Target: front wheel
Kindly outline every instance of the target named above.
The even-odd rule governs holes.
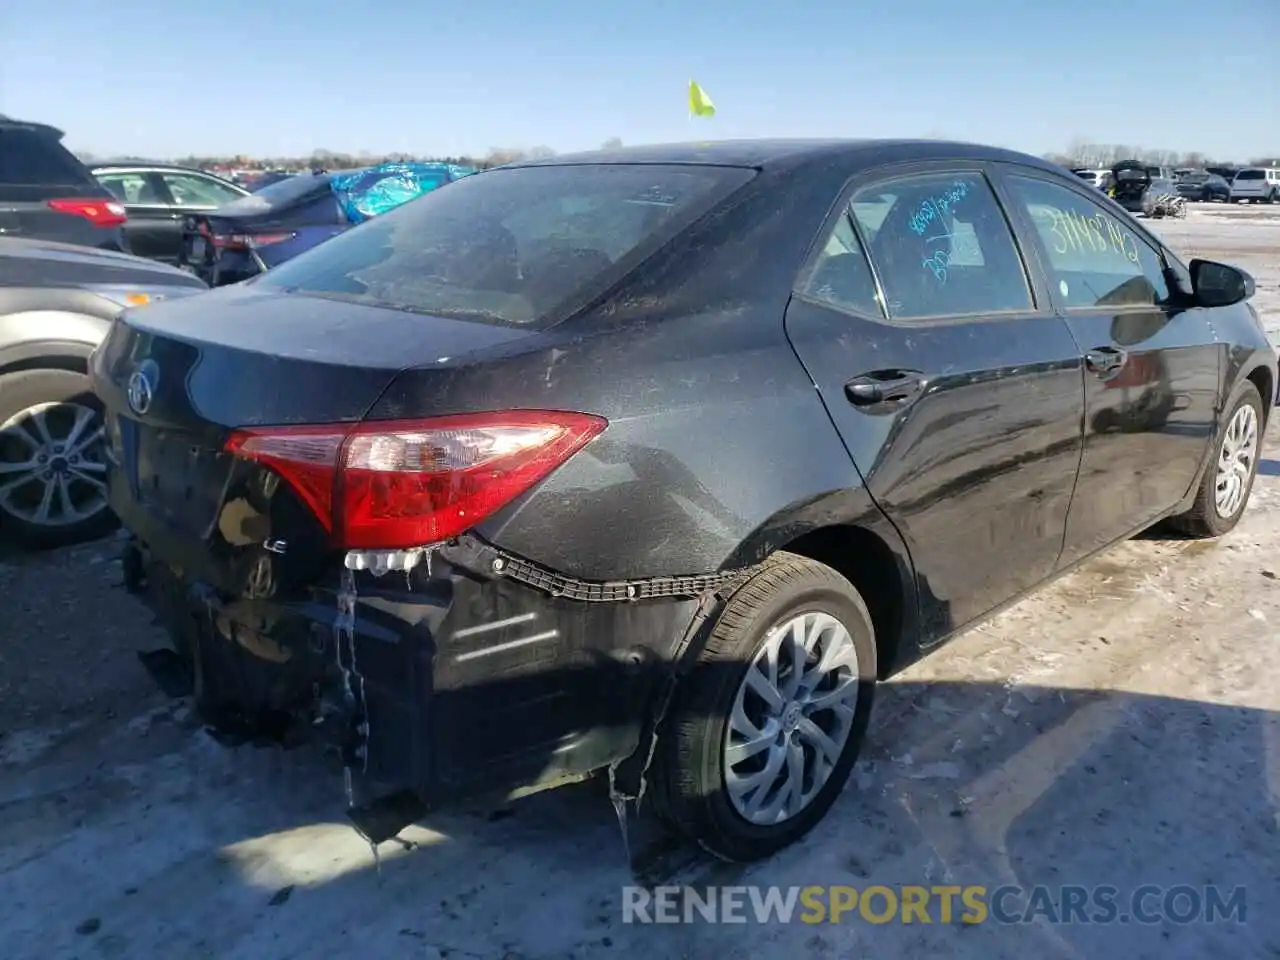
[[[726,602],[695,665],[681,685],[659,741],[654,793],[661,817],[721,859],[743,862],[768,856],[801,838],[825,816],[844,786],[857,757],[869,719],[877,674],[875,633],[867,607],[852,584],[832,568],[802,556],[779,551]]]
[[[1214,441],[1214,460],[1208,465],[1192,508],[1185,513],[1171,519],[1171,525],[1183,532],[1200,538],[1213,538],[1227,533],[1237,525],[1247,505],[1255,478],[1261,449],[1263,426],[1263,407],[1259,392],[1252,382],[1246,380],[1236,390]]]
[[[0,535],[32,547],[53,547],[79,542],[105,534],[117,523],[107,504],[106,444],[101,405],[93,394],[86,375],[62,369],[35,369],[0,375]]]

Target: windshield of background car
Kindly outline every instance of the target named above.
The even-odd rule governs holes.
[[[752,178],[753,169],[678,164],[565,164],[498,169],[473,175],[409,202],[270,270],[254,285],[355,301],[441,316],[469,318],[504,324],[526,325],[551,319],[567,306],[598,294],[691,222]]]
[[[1192,173],[1188,174],[1184,174],[1182,178],[1182,182],[1197,184],[1202,184],[1208,182],[1210,178],[1210,174],[1200,173]]]
[[[1265,170],[1248,170],[1242,171],[1237,174],[1235,179],[1240,181],[1247,180],[1260,180],[1265,179]]]

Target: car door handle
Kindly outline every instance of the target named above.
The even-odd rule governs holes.
[[[924,375],[918,371],[882,370],[861,375],[848,381],[845,386],[846,398],[855,406],[865,407],[889,403],[898,403],[912,399],[924,390],[926,383]]]
[[[1123,350],[1110,346],[1100,346],[1087,351],[1085,355],[1085,361],[1088,368],[1095,373],[1104,374],[1114,372],[1124,365],[1128,356]]]

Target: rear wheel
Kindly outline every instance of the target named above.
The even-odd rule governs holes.
[[[0,376],[0,534],[30,547],[52,547],[81,541],[108,533],[116,523],[107,506],[105,444],[101,405],[90,389],[88,377],[68,370],[43,369],[21,371]]]
[[[1186,513],[1171,519],[1171,523],[1175,528],[1194,536],[1208,538],[1222,536],[1237,525],[1247,505],[1256,473],[1261,449],[1263,425],[1263,409],[1260,394],[1252,382],[1244,381],[1237,389],[1214,442],[1215,457],[1206,470],[1192,508]]]
[[[870,715],[877,665],[874,631],[867,608],[854,586],[832,568],[798,555],[780,552],[730,598],[718,619],[693,670],[683,682],[659,743],[654,795],[663,819],[722,859],[745,862],[767,856],[798,840],[820,821],[840,794],[857,757]]]

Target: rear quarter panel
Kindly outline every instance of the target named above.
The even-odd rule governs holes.
[[[480,524],[477,531],[501,547],[571,576],[601,580],[703,573],[756,560],[789,539],[817,526],[880,519],[809,378],[786,340],[783,318],[797,272],[849,173],[846,163],[825,160],[786,174],[761,173],[751,186],[666,247],[597,305],[538,336],[482,355],[441,358],[437,365],[404,373],[367,415],[373,419],[520,407],[573,410],[601,415],[611,422],[605,432],[529,493]]]

